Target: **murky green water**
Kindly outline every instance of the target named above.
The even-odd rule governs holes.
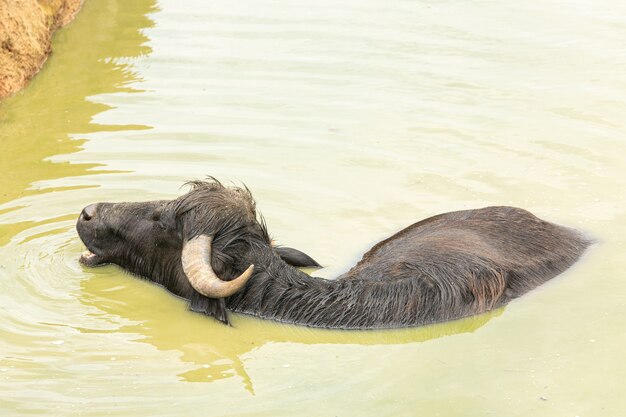
[[[56,36],[54,55],[28,89],[0,105],[0,415],[93,416],[295,416],[496,416],[573,417],[626,415],[626,313],[626,197],[626,7],[619,1],[473,2],[390,1],[278,1],[87,1],[76,22]],[[85,269],[76,262],[83,248],[74,231],[74,221],[82,206],[92,202],[176,197],[183,181],[208,175],[246,183],[252,190],[276,240],[306,250],[327,267],[315,274],[331,277],[345,271],[370,244],[417,220],[443,211],[497,204],[515,204],[553,221],[587,230],[600,240],[580,264],[544,287],[490,315],[426,328],[383,332],[342,332],[305,329],[236,316],[232,329],[186,311],[185,303],[112,267]]]

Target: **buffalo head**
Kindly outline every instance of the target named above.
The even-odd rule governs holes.
[[[77,231],[88,250],[81,255],[80,262],[88,266],[107,264],[117,264],[124,269],[161,285],[173,293],[191,301],[191,309],[213,316],[222,321],[227,322],[223,299],[239,291],[253,274],[254,269],[252,252],[272,251],[289,263],[299,266],[319,266],[316,262],[302,252],[289,248],[274,248],[262,218],[257,216],[254,200],[247,188],[226,187],[214,179],[207,181],[197,181],[189,183],[193,188],[186,194],[172,201],[154,201],[134,203],[100,203],[89,205],[83,209],[77,222]]]

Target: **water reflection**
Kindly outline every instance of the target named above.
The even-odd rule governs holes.
[[[624,206],[624,74],[620,50],[624,35],[611,20],[626,13],[607,13],[608,4],[594,8],[511,2],[398,2],[391,4],[312,2],[158,2],[164,11],[150,16],[156,1],[88,1],[77,20],[58,35],[54,56],[26,91],[0,106],[0,311],[0,414],[83,415],[193,415],[210,400],[211,414],[247,416],[334,415],[341,409],[365,416],[408,415],[508,415],[511,409],[533,416],[578,415],[601,407],[606,415],[620,415],[623,334]],[[237,317],[231,330],[187,311],[185,303],[116,269],[84,270],[76,263],[82,248],[72,225],[79,209],[91,201],[174,197],[182,181],[208,174],[250,185],[278,240],[301,248],[338,270],[367,245],[416,220],[440,212],[491,204],[518,204],[557,222],[589,230],[604,240],[594,260],[507,308],[507,313],[471,334],[494,315],[419,329],[365,333],[320,331]],[[106,168],[133,174],[91,175]]]
[[[52,326],[48,323],[85,322],[84,312],[76,312],[68,299],[73,289],[72,272],[61,259],[66,245],[76,239],[73,229],[68,237],[68,223],[73,223],[76,216],[70,196],[89,187],[72,185],[71,177],[96,174],[99,170],[97,163],[80,163],[58,162],[56,156],[78,152],[85,142],[82,136],[90,132],[148,129],[145,125],[101,125],[93,122],[96,115],[112,107],[98,102],[92,96],[122,92],[135,93],[140,77],[131,70],[131,64],[125,60],[151,52],[142,30],[154,25],[148,14],[155,11],[156,0],[139,0],[135,1],[110,0],[103,2],[87,1],[75,22],[56,34],[54,52],[42,70],[24,91],[0,103],[0,248],[0,292],[2,300],[0,319],[0,366],[5,397],[0,403],[1,415],[23,412],[62,415],[60,410],[50,410],[50,394],[38,389],[37,384],[44,384],[48,387],[62,379],[49,358],[61,355],[74,363],[80,362],[82,356],[63,343],[72,335],[61,326]],[[63,178],[59,185],[44,185],[45,181]],[[76,374],[71,385],[81,385]]]
[[[64,178],[96,172],[97,164],[52,162],[49,157],[78,151],[83,143],[82,134],[106,130],[148,129],[147,126],[127,125],[105,126],[92,122],[95,115],[111,107],[89,99],[93,96],[106,93],[137,91],[133,84],[140,79],[124,59],[148,54],[151,50],[142,29],[153,26],[153,22],[147,15],[156,9],[156,0],[139,0],[130,2],[114,0],[105,2],[86,2],[79,18],[67,28],[60,31],[57,35],[60,44],[43,69],[26,90],[0,104],[0,165],[4,174],[0,177],[0,204],[28,195],[51,191],[38,189],[33,183],[46,179]]]
[[[245,363],[247,355],[268,344],[345,345],[373,346],[417,343],[455,334],[472,333],[505,310],[501,308],[482,315],[451,322],[417,328],[376,331],[347,331],[314,329],[261,320],[241,315],[231,315],[234,327],[226,327],[206,317],[186,311],[186,302],[177,299],[151,283],[137,282],[135,278],[126,277],[112,265],[95,270],[85,269],[85,273],[92,276],[81,282],[81,302],[104,311],[108,317],[121,317],[123,322],[130,322],[134,324],[121,326],[117,331],[140,336],[136,340],[152,345],[162,351],[181,351],[181,360],[192,365],[192,369],[179,375],[182,380],[190,382],[210,382],[235,376],[240,378],[246,390],[254,394],[253,382],[246,371]]]

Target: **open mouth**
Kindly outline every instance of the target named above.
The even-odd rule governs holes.
[[[105,259],[98,255],[86,249],[81,255],[79,259],[80,263],[86,266],[93,267],[101,265],[107,263]]]

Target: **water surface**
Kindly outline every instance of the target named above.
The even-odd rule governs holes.
[[[547,1],[536,5],[513,2],[348,1],[344,2],[262,1],[93,1],[88,1],[75,22],[55,36],[54,54],[28,88],[0,105],[0,415],[104,416],[153,415],[271,416],[318,415],[540,416],[553,417],[621,416],[626,408],[624,396],[625,293],[626,177],[626,48],[626,7],[619,1]],[[209,175],[250,186],[276,240],[306,251],[326,267],[314,274],[331,278],[345,271],[374,243],[413,222],[440,212],[498,204],[521,206],[546,219],[585,230],[599,240],[581,262],[555,280],[501,310],[470,319],[417,329],[376,332],[345,332],[304,329],[235,315],[233,329],[187,311],[186,303],[113,267],[85,269],[76,262],[83,248],[73,228],[80,209],[91,202],[174,198],[184,181]]]

